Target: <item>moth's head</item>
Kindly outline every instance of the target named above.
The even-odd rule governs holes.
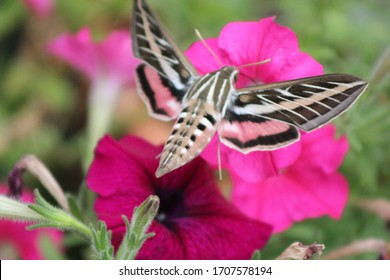
[[[228,79],[233,81],[231,82],[236,82],[238,78],[238,75],[239,71],[236,67],[230,66],[225,66],[227,67],[223,67],[220,71],[222,77]]]

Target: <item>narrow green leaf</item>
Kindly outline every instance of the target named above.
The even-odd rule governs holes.
[[[33,230],[43,228],[55,228],[60,230],[64,230],[67,228],[62,227],[58,224],[47,222],[41,222],[43,223],[38,223],[31,225],[27,227],[25,227],[29,230]]]
[[[98,260],[110,260],[114,259],[114,249],[111,243],[111,231],[107,231],[107,228],[105,223],[101,221],[99,221],[96,229],[91,225],[90,224],[90,229],[92,233],[91,243],[92,251],[92,258]]]
[[[56,209],[55,207],[50,204],[43,198],[38,189],[35,189],[34,192],[35,198],[34,200],[36,204],[41,206],[47,209]]]
[[[68,202],[71,214],[75,216],[78,219],[83,222],[84,222],[84,219],[76,200],[73,196],[69,196],[68,198]]]
[[[31,204],[29,205],[28,206],[28,207],[42,216],[46,218],[50,217],[51,215],[49,211],[43,207],[39,205]]]
[[[38,205],[30,204],[29,208],[33,210],[42,216],[46,218],[46,222],[53,225],[53,227],[71,230],[75,230],[89,238],[91,238],[92,233],[88,227],[84,224],[68,213],[61,209],[59,209],[49,204],[40,194],[38,190],[33,191],[36,195],[35,200]]]

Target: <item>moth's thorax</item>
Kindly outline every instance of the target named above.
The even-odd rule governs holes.
[[[233,90],[234,92],[234,87],[238,74],[238,69],[232,66],[227,66],[218,70],[204,75],[198,78],[189,89],[184,99],[184,104],[189,104],[187,103],[194,99],[201,100],[205,102],[214,107],[217,113],[223,115],[226,110],[227,106],[230,101],[230,96]]]
[[[237,78],[239,71],[236,67],[232,66],[226,66],[217,71],[215,72],[220,72],[222,77],[227,79],[235,81]]]

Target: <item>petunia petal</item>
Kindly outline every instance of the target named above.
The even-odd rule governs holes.
[[[126,81],[130,83],[134,84],[134,72],[136,67],[139,63],[138,59],[133,58],[132,51],[130,36],[131,36],[127,30],[118,30],[112,32],[101,44],[100,49],[101,55],[101,59],[104,60],[104,66],[109,76],[113,78],[117,78],[122,81]]]
[[[301,142],[297,142],[286,147],[269,152],[265,151],[252,152],[248,154],[244,154],[230,148],[221,143],[220,144],[220,156],[222,168],[225,168],[232,172],[237,176],[249,182],[258,182],[277,175],[279,169],[285,168],[292,164],[297,160],[301,153]],[[218,168],[218,136],[215,136],[201,154],[200,156],[215,168]]]
[[[199,73],[201,75],[218,70],[222,67],[217,59],[213,55],[210,51],[202,42],[198,41],[190,46],[185,53],[185,54],[189,59]],[[217,44],[218,44],[217,39],[212,38],[210,39],[206,39],[205,41],[207,44],[221,61],[225,65],[230,65],[230,62],[225,53],[219,48]]]
[[[310,166],[314,168],[319,168],[328,174],[335,172],[342,162],[349,148],[348,142],[345,136],[340,137],[339,139],[335,139],[336,129],[334,125],[329,125],[310,133],[306,133],[302,138],[302,144],[304,148],[302,150],[301,160],[297,162],[297,168],[303,168],[309,160],[311,162]]]
[[[271,59],[271,62],[262,65],[245,68],[242,72],[251,77],[265,83],[275,82],[309,76],[318,75],[323,74],[323,69],[321,65],[309,56],[299,51],[298,41],[294,32],[287,28],[279,25],[274,22],[274,17],[269,17],[256,22],[236,22],[226,25],[221,32],[218,41],[218,45],[228,56],[232,65],[240,66],[245,64],[257,62],[267,59]],[[240,83],[239,87],[243,86]]]
[[[285,62],[274,66],[273,71],[269,71],[264,76],[264,82],[276,82],[290,80],[307,77],[319,75],[323,75],[323,66],[306,53],[298,52],[296,53],[292,53],[287,57],[283,58]]]
[[[283,50],[284,42],[289,42],[285,44],[288,49],[295,51],[297,48],[296,40],[290,38],[290,34],[286,34],[285,29],[281,28],[278,30],[272,30],[272,27],[280,27],[273,23],[274,17],[273,17],[263,19],[258,22],[235,22],[227,24],[222,30],[218,38],[218,47],[225,51],[232,63],[237,66],[240,66],[247,63],[251,63],[270,58],[272,59],[271,54]],[[270,31],[274,31],[274,33],[269,33]]]
[[[272,151],[257,151],[246,154],[241,153],[235,150],[231,150],[229,154],[229,170],[233,172],[244,181],[251,182],[259,182],[268,178],[278,175],[280,169],[288,167],[297,160],[301,153],[301,143],[297,142],[289,146]]]
[[[61,58],[88,76],[91,80],[100,79],[102,75],[113,83],[119,83],[120,85],[128,83],[134,84],[134,77],[133,73],[139,61],[133,57],[131,47],[131,40],[128,31],[122,30],[113,31],[103,42],[93,42],[91,39],[89,28],[84,28],[74,35],[66,33],[58,37],[48,44],[47,48],[49,52]]]
[[[325,174],[320,171],[314,173],[301,170],[299,174],[289,170],[281,176],[271,178],[260,184],[253,184],[240,180],[236,180],[233,195],[233,200],[236,206],[246,214],[253,218],[265,221],[273,226],[274,232],[279,232],[285,230],[294,223],[310,218],[317,218],[324,215],[328,215],[333,218],[338,219],[346,205],[348,197],[348,184],[344,177],[338,173],[330,174]]]
[[[230,154],[233,150],[227,147],[222,143],[219,143],[219,139],[217,134],[211,140],[204,150],[201,152],[200,156],[205,160],[212,166],[214,167],[218,167],[218,145],[220,145],[220,156],[221,166],[226,169],[229,165],[230,159],[229,161]]]
[[[90,188],[101,196],[105,197],[116,194],[120,197],[123,193],[132,192],[132,196],[141,197],[140,202],[147,197],[152,190],[146,186],[152,185],[154,179],[149,174],[155,171],[157,164],[154,159],[156,152],[156,148],[148,145],[146,150],[144,141],[134,137],[128,137],[118,142],[109,136],[105,136],[99,142],[95,151],[95,159],[89,169],[87,177],[87,183]],[[145,188],[133,188],[134,183],[140,186],[145,186]],[[140,147],[136,149],[130,149],[131,146]]]
[[[301,155],[302,149],[302,143],[303,142],[299,141],[288,146],[281,148],[275,150],[271,152],[272,154],[273,163],[276,169],[280,170],[289,166],[296,162],[300,155]]]
[[[79,70],[83,72],[92,79],[93,77],[97,75],[100,68],[97,55],[97,51],[91,40],[90,36],[90,32],[88,28],[83,28],[74,36],[68,33],[63,34],[48,44],[48,51],[53,54],[61,58],[69,63]]]

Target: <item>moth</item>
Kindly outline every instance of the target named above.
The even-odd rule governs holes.
[[[239,72],[238,68],[231,66],[222,67],[220,70],[200,76],[185,56],[179,49],[143,0],[134,0],[132,20],[132,46],[134,55],[144,61],[136,69],[137,85],[139,94],[146,105],[149,113],[154,117],[165,121],[176,120],[171,134],[167,140],[160,158],[159,166],[155,175],[159,177],[186,164],[197,156],[207,145],[213,136],[217,132],[222,143],[243,153],[259,150],[272,150],[291,144],[299,139],[299,129],[310,132],[324,125],[348,109],[366,89],[367,83],[359,78],[345,74],[329,74],[269,84],[261,84],[244,88],[236,89],[235,85]]]

